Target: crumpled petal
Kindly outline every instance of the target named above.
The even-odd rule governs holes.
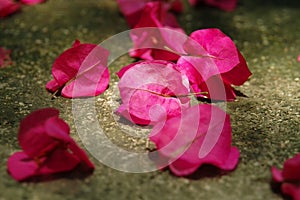
[[[3,49],[5,48],[0,47],[0,68],[5,67],[12,64],[11,57],[10,59],[11,50]]]
[[[52,67],[52,73],[54,80],[49,81],[46,85],[46,89],[51,92],[57,93],[61,89],[61,95],[68,98],[84,97],[91,96],[96,96],[102,93],[107,89],[109,82],[109,72],[107,66],[107,61],[109,53],[108,50],[94,44],[82,44],[81,45],[79,41],[75,41],[73,47],[63,52],[55,61]]]
[[[68,172],[76,168],[85,173],[91,173],[94,169],[94,165],[91,163],[86,154],[75,142],[69,135],[70,131],[68,124],[58,117],[59,111],[53,108],[46,108],[35,111],[22,120],[19,131],[19,135],[18,137],[19,143],[23,150],[22,152],[18,152],[10,156],[7,163],[7,168],[12,177],[18,181],[30,181],[38,179],[44,180],[49,176],[62,172]]]
[[[0,18],[3,18],[16,12],[20,10],[21,8],[20,4],[15,2],[12,0],[0,0]],[[1,63],[0,65],[1,67]]]
[[[132,29],[139,21],[143,13],[143,9],[144,9],[147,3],[152,2],[148,0],[138,0],[140,1],[132,0],[117,0],[118,5],[120,9],[120,10],[125,17],[128,24]],[[177,0],[173,1],[161,1],[162,5],[168,10],[174,11],[179,13],[182,12],[183,8],[183,6],[181,0]]]
[[[208,95],[199,94],[195,96],[199,97],[203,97],[215,100],[225,100],[229,101],[234,100],[236,96],[234,90],[230,85],[241,85],[252,75],[243,56],[238,50],[231,39],[219,30],[220,29],[205,29],[196,31],[192,33],[190,38],[186,41],[185,46],[186,55],[181,56],[177,61],[178,69],[188,77],[191,86],[194,92],[198,93],[201,92],[208,92]]]
[[[289,159],[284,162],[284,165],[282,170],[277,169],[276,167],[272,167],[271,169],[273,181],[278,184],[281,184],[281,192],[284,194],[291,196],[295,200],[300,200],[300,188],[299,184],[300,180],[300,154],[298,154],[291,158]]]
[[[164,123],[163,125],[159,123],[154,126],[149,138],[156,145],[158,153],[164,158],[156,161],[160,169],[168,165],[173,173],[178,176],[186,176],[191,174],[204,164],[210,164],[224,170],[233,170],[237,165],[239,157],[239,152],[237,148],[231,146],[231,129],[229,115],[228,115],[218,107],[208,104],[199,105],[193,106],[185,110],[178,116],[168,119]]]
[[[28,5],[33,5],[45,2],[47,0],[20,0],[21,2],[22,3]]]
[[[118,73],[120,80],[118,85],[122,101],[122,105],[119,107],[118,112],[125,117],[136,124],[147,125],[150,123],[154,123],[160,119],[166,117],[176,116],[184,109],[189,108],[189,98],[187,98],[189,91],[186,77],[175,69],[175,64],[170,62],[157,60],[155,61],[144,61],[132,64],[127,66]],[[176,95],[187,95],[179,98],[176,98]]]
[[[162,2],[148,2],[144,8],[143,13],[138,23],[130,33],[134,46],[129,53],[131,57],[140,58],[146,60],[168,60],[170,61],[177,60],[179,57],[178,53],[175,53],[164,47],[172,48],[175,46],[181,45],[177,43],[174,45],[174,41],[168,42],[167,38],[170,37],[172,32],[178,32],[184,34],[184,30],[180,27],[176,20],[175,16],[171,13],[169,13],[167,9]],[[155,28],[148,28],[148,29],[144,27],[157,27]],[[164,29],[170,29],[168,31]]]

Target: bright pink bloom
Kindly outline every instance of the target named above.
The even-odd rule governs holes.
[[[18,137],[19,143],[23,151],[17,152],[10,156],[7,162],[7,168],[10,175],[17,181],[30,181],[45,180],[51,176],[53,176],[63,172],[69,172],[76,169],[84,173],[91,173],[94,169],[94,165],[89,160],[85,152],[79,148],[73,139],[69,136],[70,130],[68,124],[58,117],[59,111],[52,108],[48,108],[44,109],[38,110],[28,115],[21,123]]]
[[[180,57],[177,63],[179,69],[182,73],[186,74],[189,79],[192,88],[194,92],[208,92],[208,95],[196,95],[199,97],[204,97],[216,100],[234,100],[236,96],[232,87],[231,84],[236,85],[241,85],[248,79],[251,74],[244,58],[238,50],[232,40],[218,29],[204,29],[193,32],[190,37],[186,42],[184,46],[186,53],[187,54]]]
[[[3,18],[16,12],[20,10],[21,8],[20,4],[16,3],[12,0],[0,0],[0,18]]]
[[[189,92],[188,87],[188,79],[175,69],[175,64],[170,62],[157,60],[155,61],[144,61],[132,64],[122,69],[118,74],[120,78],[118,85],[122,101],[122,105],[117,109],[120,114],[136,124],[144,125],[153,124],[160,120],[178,115],[185,109],[189,107],[189,98],[187,98]],[[182,95],[177,98],[176,95]]]
[[[300,62],[300,54],[297,58],[297,61]]]
[[[189,3],[194,6],[195,6],[199,3],[203,3],[207,5],[216,7],[226,11],[232,11],[236,8],[238,0],[189,0]]]
[[[10,58],[10,56],[11,50],[7,50],[1,47],[0,48],[0,68],[3,67],[5,67],[11,64],[12,64],[12,62]]]
[[[160,2],[166,10],[169,10],[174,11],[179,13],[183,11],[183,6],[181,0],[167,1],[169,0],[121,0],[117,0],[120,10],[125,17],[129,26],[132,28],[136,26],[140,19],[143,14],[143,11],[148,2]]]
[[[134,45],[133,49],[129,53],[131,57],[140,58],[146,60],[166,60],[173,61],[178,59],[179,55],[175,53],[169,51],[164,47],[168,47],[172,49],[175,44],[174,41],[168,42],[168,37],[172,37],[170,35],[171,31],[176,33],[178,32],[184,34],[183,30],[178,24],[174,15],[168,12],[168,10],[163,3],[159,2],[150,2],[146,4],[143,13],[138,23],[131,32],[130,35],[133,41]],[[155,29],[151,28],[147,29],[146,27],[155,27]],[[144,29],[138,29],[142,27]],[[168,29],[169,31],[164,30]]]
[[[284,194],[290,196],[295,200],[300,200],[300,153],[295,156],[285,161],[284,165],[282,170],[276,169],[278,168],[274,167],[271,168],[273,180],[275,183],[280,185],[281,191]]]
[[[47,0],[20,0],[21,3],[28,5],[33,5],[45,2]]]
[[[209,104],[198,105],[193,106],[185,110],[179,115],[169,119],[164,122],[158,123],[154,126],[150,135],[150,140],[154,142],[157,148],[158,155],[154,161],[160,169],[168,165],[171,171],[178,176],[186,176],[192,174],[201,166],[205,164],[213,165],[223,170],[233,170],[237,165],[239,157],[239,152],[237,148],[231,146],[231,128],[229,115],[219,108]]]
[[[46,86],[46,89],[55,94],[61,91],[61,95],[68,98],[82,97],[89,96],[96,96],[102,93],[107,89],[109,82],[109,72],[107,66],[107,61],[109,53],[108,50],[94,44],[82,44],[81,45],[79,41],[75,41],[72,48],[68,49],[61,54],[55,61],[52,67],[52,74],[54,79],[48,82]]]

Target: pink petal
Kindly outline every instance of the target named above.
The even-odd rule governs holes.
[[[297,61],[300,62],[300,54],[297,58]]]
[[[273,180],[278,183],[279,183],[284,181],[284,179],[282,175],[282,171],[276,168],[277,167],[273,167],[271,168],[272,176]]]
[[[21,2],[22,3],[28,5],[33,5],[45,2],[47,0],[20,0]]]
[[[175,16],[168,12],[168,8],[166,8],[162,2],[148,2],[144,8],[143,13],[138,24],[134,27],[136,28],[131,31],[130,35],[134,43],[134,48],[130,52],[130,56],[150,60],[158,59],[169,60],[177,60],[179,56],[175,53],[166,50],[165,46],[171,47],[175,46],[173,42],[167,42],[166,38],[169,38],[163,35],[167,34],[162,32],[163,28],[169,29],[170,31],[184,33],[183,29],[179,25],[176,20]],[[145,27],[157,27],[155,28],[150,28],[146,29]],[[145,29],[138,29],[143,28]]]
[[[135,26],[139,21],[143,13],[143,10],[147,4],[148,3],[152,1],[146,0],[138,0],[140,1],[132,0],[117,0],[120,10],[125,17],[128,24],[131,28]],[[163,6],[165,9],[174,11],[179,13],[182,12],[183,8],[182,2],[180,0],[176,0],[174,1],[162,1],[160,2]]]
[[[191,107],[183,111],[180,116],[178,116],[168,119],[163,126],[164,127],[157,130],[157,126],[162,126],[159,124],[155,125],[150,135],[150,140],[156,144],[159,154],[169,159],[165,164],[170,164],[170,168],[177,176],[185,176],[191,174],[203,164],[210,164],[225,170],[231,170],[235,168],[238,162],[239,154],[238,150],[234,147],[231,147],[231,130],[229,116],[222,110],[215,106],[203,104]],[[161,168],[162,163],[159,163]]]
[[[211,77],[204,83],[200,83],[202,84],[193,87],[194,90],[195,88],[196,92],[198,87],[202,92],[208,92],[208,94],[201,94],[195,96],[199,97],[202,97],[211,99],[216,100],[222,100],[231,101],[235,100],[236,96],[234,90],[231,86],[231,85],[224,81],[220,76],[216,75]]]
[[[300,200],[300,186],[295,184],[287,183],[283,183],[281,187],[282,192],[287,195],[292,197],[293,199],[294,200]]]
[[[222,79],[231,84],[239,86],[240,85],[247,81],[252,74],[249,69],[248,67],[245,59],[239,51],[239,57],[240,63],[235,67],[231,70],[222,74]]]
[[[155,121],[162,117],[169,117],[178,115],[182,109],[189,107],[189,98],[186,97],[176,98],[175,95],[188,95],[188,88],[185,84],[186,80],[175,68],[175,64],[167,61],[143,61],[127,66],[118,73],[121,78],[118,85],[122,101],[122,104],[118,111],[126,118],[132,117],[131,121],[135,123],[147,125],[153,120]]]
[[[7,165],[8,172],[15,180],[19,181],[23,181],[30,178],[35,175],[38,169],[38,166],[35,161],[28,157],[28,155],[23,152],[16,152],[8,158]]]
[[[193,40],[188,40],[186,44],[186,51],[189,56],[182,56],[178,61],[178,63],[183,65],[187,62],[197,70],[205,81],[211,76],[230,71],[240,63],[239,56],[238,52],[232,40],[218,29],[211,28],[213,29],[204,29],[193,32],[189,37]],[[195,48],[195,42],[197,42],[197,46]]]
[[[51,108],[44,108],[46,109],[41,109],[33,112],[21,121],[18,137],[19,143],[22,148],[26,154],[32,158],[38,156],[47,149],[56,148],[54,147],[58,144],[57,143],[54,139],[47,135],[44,125],[49,118],[57,117],[59,113],[59,111],[55,109]]]
[[[107,89],[109,82],[109,72],[107,68],[107,61],[109,53],[107,50],[99,46],[92,44],[79,44],[79,41],[75,41],[73,47],[63,52],[55,61],[52,68],[52,73],[55,81],[51,81],[47,83],[46,88],[51,92],[55,89],[59,87],[62,91],[61,92],[62,96],[69,98],[92,96],[96,96],[102,93]]]
[[[285,161],[282,172],[282,175],[285,181],[300,181],[300,153],[298,154],[292,158],[289,159]]]
[[[0,68],[3,67],[5,67],[11,64],[12,64],[12,62],[10,58],[11,50],[7,50],[1,47],[0,48]]]
[[[55,79],[51,80],[46,84],[46,89],[49,91],[53,93],[57,91],[58,89],[59,91],[60,86]]]
[[[13,2],[15,1],[9,0],[0,0],[0,18],[3,18],[16,12],[20,10],[21,8],[20,4]],[[1,67],[1,63],[0,65]]]
[[[64,149],[57,149],[49,156],[47,158],[41,165],[38,172],[38,175],[45,175],[58,173],[63,172],[67,172],[72,170],[80,163],[80,159],[76,155],[69,152]]]

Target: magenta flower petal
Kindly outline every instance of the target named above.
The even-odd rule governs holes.
[[[291,196],[295,200],[300,200],[300,188],[299,184],[300,180],[300,154],[298,154],[294,156],[295,157],[289,159],[284,162],[284,165],[282,170],[277,169],[276,167],[272,167],[271,169],[273,180],[276,183],[281,185],[281,191],[283,194]]]
[[[167,61],[143,61],[141,62],[135,63],[125,67],[118,74],[121,78],[118,85],[120,91],[120,95],[122,100],[122,104],[118,110],[119,113],[133,122],[139,124],[146,125],[150,123],[159,120],[160,117],[169,117],[178,115],[181,111],[189,106],[189,98],[185,97],[176,98],[176,95],[188,95],[189,92],[186,78],[179,72],[175,68],[175,64]]]
[[[3,49],[5,48],[0,47],[0,68],[5,67],[12,64],[11,57],[10,59],[11,50]]]
[[[161,128],[161,124],[156,124],[153,129],[150,135],[150,140],[155,143],[159,154],[167,160],[164,164],[159,160],[158,164],[160,169],[164,165],[169,165],[171,170],[175,175],[184,176],[191,174],[204,164],[210,164],[224,170],[233,170],[237,165],[239,156],[239,152],[237,148],[231,146],[231,129],[229,117],[226,113],[217,107],[208,104],[206,105],[199,105],[191,107],[183,111],[180,116],[178,116],[168,119]]]
[[[148,0],[138,0],[140,1],[132,0],[117,0],[120,10],[125,17],[128,24],[131,28],[135,26],[139,21],[143,14],[143,11],[148,2],[152,2]],[[183,8],[182,2],[180,0],[177,0],[173,1],[161,1],[161,3],[165,9],[174,11],[179,13],[182,12]],[[154,3],[155,0],[153,0]]]
[[[283,193],[292,197],[293,199],[294,200],[300,200],[300,186],[296,184],[288,183],[283,183],[281,187]]]
[[[241,85],[248,79],[251,74],[244,58],[235,46],[232,40],[218,29],[202,29],[204,30],[199,30],[192,33],[190,39],[187,40],[185,47],[186,55],[181,56],[177,61],[178,69],[188,77],[191,86],[194,92],[208,92],[208,95],[198,94],[197,97],[205,97],[216,100],[226,100],[230,101],[235,99],[236,96],[231,85]]]
[[[21,8],[20,4],[13,2],[15,1],[9,0],[0,0],[0,18],[3,18],[16,12],[20,10]],[[1,61],[1,57],[0,59]],[[1,67],[1,63],[0,65]]]
[[[21,2],[22,3],[28,5],[33,5],[45,2],[47,0],[20,0]]]
[[[19,143],[24,152],[31,157],[34,157],[38,156],[49,148],[55,148],[56,144],[57,143],[55,139],[48,136],[44,127],[46,121],[53,117],[58,117],[59,112],[55,109],[49,108],[45,108],[47,109],[36,110],[38,111],[33,112],[21,121],[21,123],[18,136]]]
[[[7,168],[9,173],[15,180],[19,181],[23,181],[35,175],[37,170],[38,170],[38,166],[35,161],[30,158],[26,153],[22,152],[17,152],[12,155],[9,158],[7,162]]]
[[[58,117],[58,110],[50,108],[38,110],[28,115],[26,118],[22,120],[19,131],[19,142],[24,152],[19,152],[14,154],[8,159],[7,168],[12,177],[18,181],[30,181],[41,178],[41,180],[50,176],[63,172],[68,172],[73,170],[76,168],[85,173],[94,171],[94,165],[89,160],[85,153],[75,142],[69,135],[70,129],[68,125],[63,120]]]
[[[177,60],[179,57],[179,55],[166,49],[165,47],[171,47],[175,46],[173,42],[174,41],[168,42],[167,39],[170,35],[170,34],[166,37],[165,35],[170,32],[177,32],[184,33],[183,29],[178,24],[174,15],[168,12],[168,8],[166,8],[162,2],[148,2],[144,8],[143,13],[139,21],[130,34],[134,44],[133,48],[130,52],[130,56],[147,60],[161,59],[164,60]],[[165,29],[169,29],[169,32],[165,31],[165,33],[162,31]],[[156,27],[155,28],[145,28],[148,27]],[[175,45],[180,45],[179,43]],[[145,29],[138,29],[143,28]]]
[[[96,96],[102,93],[107,89],[109,82],[109,72],[107,68],[107,61],[109,53],[107,50],[99,46],[92,44],[80,44],[78,40],[74,42],[73,47],[63,52],[55,61],[52,68],[52,73],[54,80],[49,81],[46,85],[46,89],[51,92],[56,92],[60,88],[62,96],[69,98],[81,97],[90,96]]]

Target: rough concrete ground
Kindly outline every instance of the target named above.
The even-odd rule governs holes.
[[[224,176],[211,176],[200,174],[197,180],[173,177],[168,171],[159,171],[142,174],[133,174],[116,171],[93,159],[96,166],[96,172],[86,179],[61,179],[49,182],[33,184],[15,182],[6,172],[6,160],[10,154],[20,149],[16,137],[20,120],[34,110],[45,107],[54,107],[60,110],[62,118],[71,125],[72,136],[80,143],[73,121],[71,100],[63,98],[51,100],[51,95],[44,90],[45,82],[51,79],[51,67],[54,60],[62,51],[69,47],[76,38],[84,42],[99,43],[108,37],[128,29],[114,1],[106,0],[69,1],[57,0],[50,0],[43,4],[32,7],[24,7],[22,12],[0,21],[0,45],[12,50],[13,65],[0,70],[0,177],[0,200],[17,199],[52,200],[65,199],[133,199],[171,199],[250,200],[283,199],[280,195],[273,193],[270,188],[270,166],[275,165],[281,167],[284,160],[300,152],[300,100],[300,63],[296,61],[300,51],[300,2],[295,0],[240,1],[238,9],[230,13],[211,8],[192,9],[187,6],[184,13],[179,16],[179,22],[188,33],[200,28],[216,27],[232,37],[244,55],[253,74],[247,84],[236,88],[249,98],[238,98],[236,102],[227,104],[227,111],[231,116],[233,132],[233,144],[241,150],[240,166],[234,171]],[[104,120],[105,130],[109,132],[114,142],[130,148],[143,147],[146,142],[125,139],[116,126],[110,109],[110,96],[113,92],[113,86],[105,94],[97,97],[98,117]],[[125,55],[110,66],[111,74],[133,61]],[[114,74],[111,85],[115,85],[117,79]]]

